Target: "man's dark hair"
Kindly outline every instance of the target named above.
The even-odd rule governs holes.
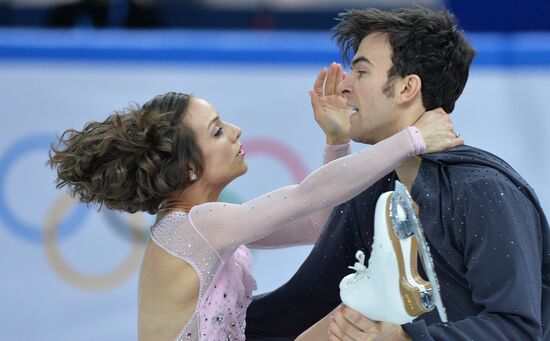
[[[422,82],[422,98],[424,106],[428,111],[440,106],[448,113],[452,112],[456,101],[464,89],[468,76],[471,63],[475,55],[474,50],[461,32],[457,28],[454,16],[449,11],[436,11],[420,8],[406,8],[386,12],[376,9],[352,10],[339,14],[338,18],[339,22],[333,29],[335,37],[344,57],[347,62],[352,51],[357,52],[362,39],[372,33],[383,33],[387,35],[392,49],[392,67],[387,74],[390,83],[395,76],[404,77],[408,75],[415,74],[419,76]]]

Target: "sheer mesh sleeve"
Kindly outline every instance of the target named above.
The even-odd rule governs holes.
[[[320,210],[312,213],[311,215],[305,216],[283,226],[279,229],[266,237],[251,243],[248,246],[252,248],[271,248],[284,247],[294,245],[302,245],[315,243],[319,236],[332,211],[334,206],[328,206]],[[325,145],[323,157],[323,165],[339,158],[350,154],[352,146],[348,143],[339,145]]]
[[[310,174],[299,184],[280,188],[239,205],[219,202],[213,202],[195,206],[191,211],[195,224],[217,250],[248,243],[263,238],[277,230],[296,220],[327,207],[333,207],[346,201],[365,190],[377,180],[398,166],[408,158],[425,151],[425,146],[417,129],[413,127],[409,128],[358,153],[340,158],[329,163]]]

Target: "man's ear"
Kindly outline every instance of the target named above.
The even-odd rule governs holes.
[[[399,88],[397,89],[398,101],[403,104],[411,103],[414,100],[421,94],[421,88],[422,84],[421,80],[419,76],[415,74],[411,74],[403,78],[399,83]]]

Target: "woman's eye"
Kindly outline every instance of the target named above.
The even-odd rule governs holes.
[[[223,127],[218,127],[216,130],[215,134],[213,135],[217,137],[221,135],[222,135],[223,129]]]

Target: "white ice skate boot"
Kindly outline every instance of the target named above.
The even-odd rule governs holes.
[[[375,210],[374,235],[372,250],[368,263],[368,268],[364,266],[365,254],[361,251],[357,251],[356,257],[359,261],[351,268],[357,271],[343,278],[340,284],[340,295],[343,303],[374,321],[382,321],[401,325],[410,322],[421,314],[431,311],[437,307],[441,322],[447,322],[447,316],[440,297],[438,283],[428,246],[424,238],[423,231],[419,221],[413,208],[413,202],[405,186],[396,180],[395,190],[391,192],[386,192],[379,197]],[[419,254],[429,281],[422,280],[417,271],[417,254]]]

